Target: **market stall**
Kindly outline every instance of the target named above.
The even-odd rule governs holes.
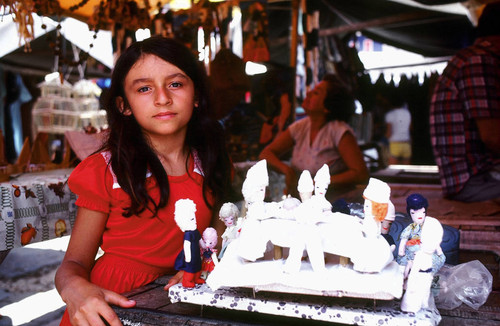
[[[235,151],[233,159],[240,161],[255,159],[258,152],[275,133],[266,131],[276,129],[280,108],[277,97],[288,92],[293,108],[299,104],[305,93],[326,72],[337,72],[356,92],[366,114],[373,110],[373,90],[363,88],[364,71],[350,44],[356,41],[356,32],[360,31],[375,40],[429,56],[441,58],[451,54],[469,42],[473,24],[470,18],[478,4],[471,3],[466,6],[451,1],[441,2],[441,6],[431,6],[422,1],[375,1],[357,0],[352,2],[302,1],[224,1],[220,2],[196,1],[183,7],[179,5],[179,1],[102,3],[92,0],[78,3],[63,1],[49,5],[43,2],[8,1],[2,6],[5,12],[16,18],[18,41],[9,36],[9,46],[1,52],[0,64],[10,71],[16,70],[58,71],[67,80],[70,76],[81,78],[107,77],[114,60],[123,48],[138,38],[134,31],[148,28],[151,34],[159,34],[180,39],[191,46],[204,62],[211,77],[215,95],[224,92],[225,96],[217,101],[218,117],[227,118],[229,126],[240,130],[230,133],[228,142]],[[262,75],[245,76],[244,65],[249,61],[265,64],[268,72]],[[241,62],[217,62],[216,55],[224,49],[236,56]],[[414,121],[425,119],[425,110],[420,103],[415,103],[415,113],[421,116]],[[358,135],[365,142],[370,142],[372,135],[359,128]],[[415,149],[429,147],[424,139],[415,145]],[[425,157],[415,163],[431,164],[432,158]],[[295,115],[293,111],[285,120],[285,125],[293,120]],[[428,88],[428,85],[416,85],[413,92]],[[45,44],[48,49],[40,53],[38,44]],[[75,17],[83,26],[71,21]],[[42,16],[58,17],[55,21]],[[40,66],[42,55],[46,64]],[[298,13],[308,13],[301,18]],[[421,150],[421,156],[429,151]],[[35,94],[29,105],[37,98]],[[242,132],[240,124],[246,125]],[[426,134],[415,131],[415,135]]]
[[[363,111],[351,123],[361,146],[372,149],[376,95],[379,86],[395,91],[406,91],[417,122],[427,121],[428,108],[426,102],[432,80],[431,76],[423,82],[410,80],[397,86],[390,82],[383,85],[372,83],[357,55],[355,45],[360,39],[358,32],[373,39],[443,60],[470,42],[474,23],[469,14],[475,10],[453,1],[442,1],[443,7],[432,6],[423,1],[380,1],[369,0],[333,1],[191,1],[190,8],[174,10],[171,1],[148,2],[84,0],[76,4],[65,1],[51,2],[21,0],[1,3],[3,10],[17,17],[23,53],[36,55],[36,35],[34,13],[60,17],[54,30],[42,29],[55,39],[48,42],[54,62],[42,74],[56,73],[56,78],[35,83],[39,92],[29,100],[29,132],[15,160],[1,159],[3,175],[0,240],[6,243],[0,247],[0,261],[7,251],[30,242],[43,241],[70,233],[75,219],[75,195],[67,188],[67,178],[73,166],[98,149],[106,133],[106,118],[97,92],[78,92],[76,86],[89,81],[91,86],[108,78],[115,58],[132,42],[137,40],[137,29],[179,39],[193,50],[207,70],[216,99],[217,117],[228,131],[227,144],[235,166],[235,187],[239,189],[248,169],[254,165],[262,148],[281,130],[304,113],[297,109],[306,92],[327,72],[337,73],[355,95]],[[233,307],[236,301],[244,302],[244,310],[251,310],[263,301],[267,310],[257,311],[267,315],[279,313],[278,320],[272,319],[267,323],[287,323],[291,320],[282,317],[302,317],[319,306],[331,317],[325,321],[359,323],[438,325],[440,317],[436,310],[419,314],[401,313],[396,301],[373,306],[373,302],[330,300],[326,303],[315,297],[293,306],[284,303],[296,299],[291,297],[267,296],[257,297],[246,290],[212,293],[207,289],[189,293],[195,303],[208,308],[210,320],[196,308],[173,302],[162,288],[165,278],[125,295],[139,302],[134,310],[116,309],[123,322],[153,324],[152,319],[162,324],[175,320],[217,323],[225,319],[219,308]],[[400,208],[404,206],[406,196],[417,188],[432,199],[432,212],[453,228],[454,256],[458,250],[483,250],[498,254],[498,204],[494,202],[487,206],[459,205],[450,208],[451,203],[441,199],[434,171],[420,184],[393,185],[392,197]],[[86,49],[72,44],[68,49],[59,31],[67,17],[77,18],[88,26],[87,34],[93,39]],[[425,130],[417,129],[417,133],[428,143],[414,143],[423,152],[414,156],[414,163],[434,165],[427,146],[429,141]],[[87,64],[98,49],[97,40],[103,32],[108,33],[106,63]],[[276,202],[282,198],[284,178],[271,173],[270,195]],[[443,320],[453,322],[456,315],[466,323],[470,322],[469,309],[443,312]],[[500,320],[497,309],[498,291],[483,309],[495,321]],[[0,62],[7,71],[19,73],[27,72],[14,65],[7,53]],[[266,73],[248,75],[245,69],[250,61],[265,66]],[[383,161],[375,159],[373,175],[383,178]],[[348,201],[359,204],[364,200],[357,188]],[[291,110],[285,113],[282,97],[288,97]],[[247,313],[235,311],[231,323]],[[63,148],[52,149],[56,139]],[[90,75],[90,66],[97,68],[97,73]],[[247,323],[252,323],[253,316],[245,316]]]

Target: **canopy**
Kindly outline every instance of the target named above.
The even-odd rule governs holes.
[[[433,6],[424,5],[412,0],[319,0],[307,2],[314,8],[319,9],[320,21],[319,36],[331,36],[342,37],[350,33],[360,32],[364,35],[378,42],[390,45],[428,57],[440,57],[452,55],[460,49],[470,44],[474,36],[474,27],[468,8],[458,2],[454,2],[447,5]],[[287,2],[269,3],[270,10],[270,31],[271,37],[282,38],[287,37],[288,26],[284,26],[286,22],[291,23],[290,13],[281,9],[287,6]],[[283,42],[274,42],[269,42],[278,51]]]
[[[329,34],[341,34],[346,32],[359,30],[375,40],[427,56],[440,56],[451,55],[461,48],[469,44],[472,37],[473,26],[470,8],[475,4],[491,2],[491,0],[477,0],[465,2],[460,2],[453,0],[307,0],[307,6],[319,8],[321,17],[320,28],[322,35]],[[288,38],[291,23],[290,16],[293,0],[260,0],[267,4],[270,22],[271,35],[279,33]],[[100,0],[81,1],[82,6],[75,6],[75,0],[59,0],[62,7],[67,15],[77,17],[83,21],[88,21],[99,4]],[[136,0],[138,8],[149,9],[151,15],[157,11],[157,1],[140,1]],[[160,0],[163,5],[170,0]],[[240,1],[241,6],[250,1]]]
[[[451,0],[306,0],[307,7],[319,9],[320,15],[319,36],[333,36],[340,37],[359,31],[373,40],[430,57],[438,57],[449,56],[471,43],[473,37],[474,27],[470,9],[464,5],[468,3]],[[267,12],[269,20],[269,38],[271,61],[285,65],[289,64],[292,5],[300,2],[295,0],[259,0],[267,5]],[[74,28],[69,32],[63,31],[64,37],[85,51],[89,49],[89,43],[95,43],[89,54],[108,67],[112,66],[111,36],[109,31],[101,30],[97,35],[97,39],[92,41],[90,32],[85,38],[74,32],[78,29]],[[62,12],[58,12],[61,17],[75,17],[83,23],[95,22],[96,16],[95,12],[99,8],[100,0],[87,0],[78,2],[74,0],[59,0]],[[169,3],[173,0],[134,0],[141,13],[148,10],[151,17],[158,11],[158,4]],[[15,53],[16,61],[28,65],[41,63],[37,60],[21,59],[25,56],[35,57],[33,52],[30,56],[20,49]],[[4,40],[16,41],[19,37],[6,37],[2,29],[2,45],[0,51],[4,50]],[[471,3],[484,4],[492,0],[470,0]],[[2,62],[14,63],[14,57],[2,58]],[[246,6],[253,1],[240,0],[240,6]],[[100,57],[100,53],[105,53],[106,58]],[[35,22],[35,27],[39,29],[40,24]],[[35,30],[35,38],[40,35]],[[114,16],[118,14],[115,7]]]
[[[78,57],[85,55],[87,51],[90,57],[85,68],[85,77],[97,77],[108,76],[113,64],[113,57],[110,31],[102,31],[98,32],[95,39],[87,24],[72,18],[67,18],[62,21],[59,28],[57,27],[59,23],[47,17],[43,18],[33,13],[34,23],[34,33],[35,39],[26,44],[24,40],[19,38],[18,30],[10,15],[4,16],[0,26],[0,35],[2,35],[2,45],[0,49],[0,64],[7,68],[36,74],[44,75],[57,69],[58,65],[65,68],[63,72],[79,76],[78,66],[68,67],[68,60],[77,61]],[[55,58],[53,46],[60,32],[61,52],[59,59]],[[45,29],[41,27],[45,24]]]
[[[339,9],[342,18],[330,23],[335,26],[342,25],[344,29],[353,31],[358,28],[367,36],[375,40],[426,56],[431,57],[451,55],[471,42],[473,35],[473,25],[469,17],[469,12],[463,5],[456,3],[445,6],[425,6],[416,4],[415,1],[380,1],[352,0],[348,1],[335,1],[334,7],[329,6],[330,10]],[[322,1],[323,5],[328,2]],[[335,31],[335,27],[331,32]]]

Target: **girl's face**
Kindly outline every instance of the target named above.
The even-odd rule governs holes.
[[[165,136],[184,136],[186,132],[188,123],[192,115],[195,102],[195,89],[192,80],[181,70],[176,66],[154,55],[146,54],[134,64],[126,76],[124,83],[124,90],[130,107],[124,107],[125,102],[119,97],[117,106],[122,109],[125,115],[133,115],[141,127],[144,133],[148,135],[152,141],[156,139],[161,139]]]
[[[327,93],[327,83],[324,81],[319,82],[314,88],[307,93],[302,105],[307,114],[314,112],[325,113],[328,112],[324,105],[324,101],[326,97]]]
[[[426,210],[425,207],[423,207],[419,209],[410,209],[410,214],[412,219],[414,223],[421,224],[424,222],[426,214]]]

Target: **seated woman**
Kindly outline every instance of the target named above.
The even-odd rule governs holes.
[[[259,159],[266,159],[267,163],[277,171],[285,175],[287,194],[298,197],[296,193],[298,177],[303,170],[309,170],[313,176],[325,164],[329,166],[331,178],[330,187],[334,190],[329,192],[329,196],[346,191],[358,184],[366,183],[369,175],[367,168],[353,131],[347,123],[354,111],[354,99],[350,93],[334,75],[326,75],[316,87],[307,93],[302,105],[306,113],[306,117],[293,123],[262,150]],[[290,166],[280,158],[293,149]]]

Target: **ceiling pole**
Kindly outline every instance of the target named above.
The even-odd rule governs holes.
[[[319,67],[319,53],[318,44],[319,22],[319,11],[312,6],[307,7],[306,0],[302,0],[302,10],[306,15],[306,20],[305,24],[306,28],[304,35],[305,55],[305,61],[308,75],[310,73],[310,84],[305,86],[307,91],[312,88],[318,83]]]
[[[290,65],[294,70],[294,76],[293,85],[294,95],[291,100],[292,110],[292,119],[295,120],[295,109],[297,105],[296,100],[297,96],[295,96],[296,91],[297,87],[297,57],[299,32],[298,27],[299,19],[299,0],[292,0],[292,6],[291,29],[291,34],[290,57]]]
[[[325,28],[320,31],[319,36],[326,36],[349,32],[359,31],[371,28],[392,26],[393,28],[396,24],[400,24],[406,23],[407,25],[424,24],[428,23],[432,21],[440,21],[445,19],[441,18],[437,18],[433,19],[433,13],[417,12],[412,13],[405,13],[397,15],[375,19],[362,22],[358,23],[350,23],[346,25],[330,28]],[[446,18],[450,20],[455,18]]]
[[[292,67],[296,67],[297,63],[297,56],[298,36],[298,24],[299,18],[298,20],[299,12],[299,2],[300,0],[292,0],[292,7],[291,32],[290,65]]]
[[[313,73],[313,77],[314,83],[315,85],[318,81],[319,73],[319,56],[320,56],[319,52],[318,35],[320,26],[319,25],[319,21],[320,13],[317,9],[314,12],[310,14],[310,16],[312,32],[315,36],[314,35],[315,43],[312,49],[312,54],[313,68],[314,66]]]
[[[311,70],[310,61],[310,53],[307,48],[308,41],[309,25],[309,20],[307,14],[307,7],[306,0],[301,0],[301,14],[302,12],[301,20],[303,29],[302,40],[302,45],[304,53],[304,72],[305,74],[303,84],[303,88],[301,88],[304,92],[303,97],[307,92],[311,84],[307,82],[310,80],[311,74],[310,75]]]

